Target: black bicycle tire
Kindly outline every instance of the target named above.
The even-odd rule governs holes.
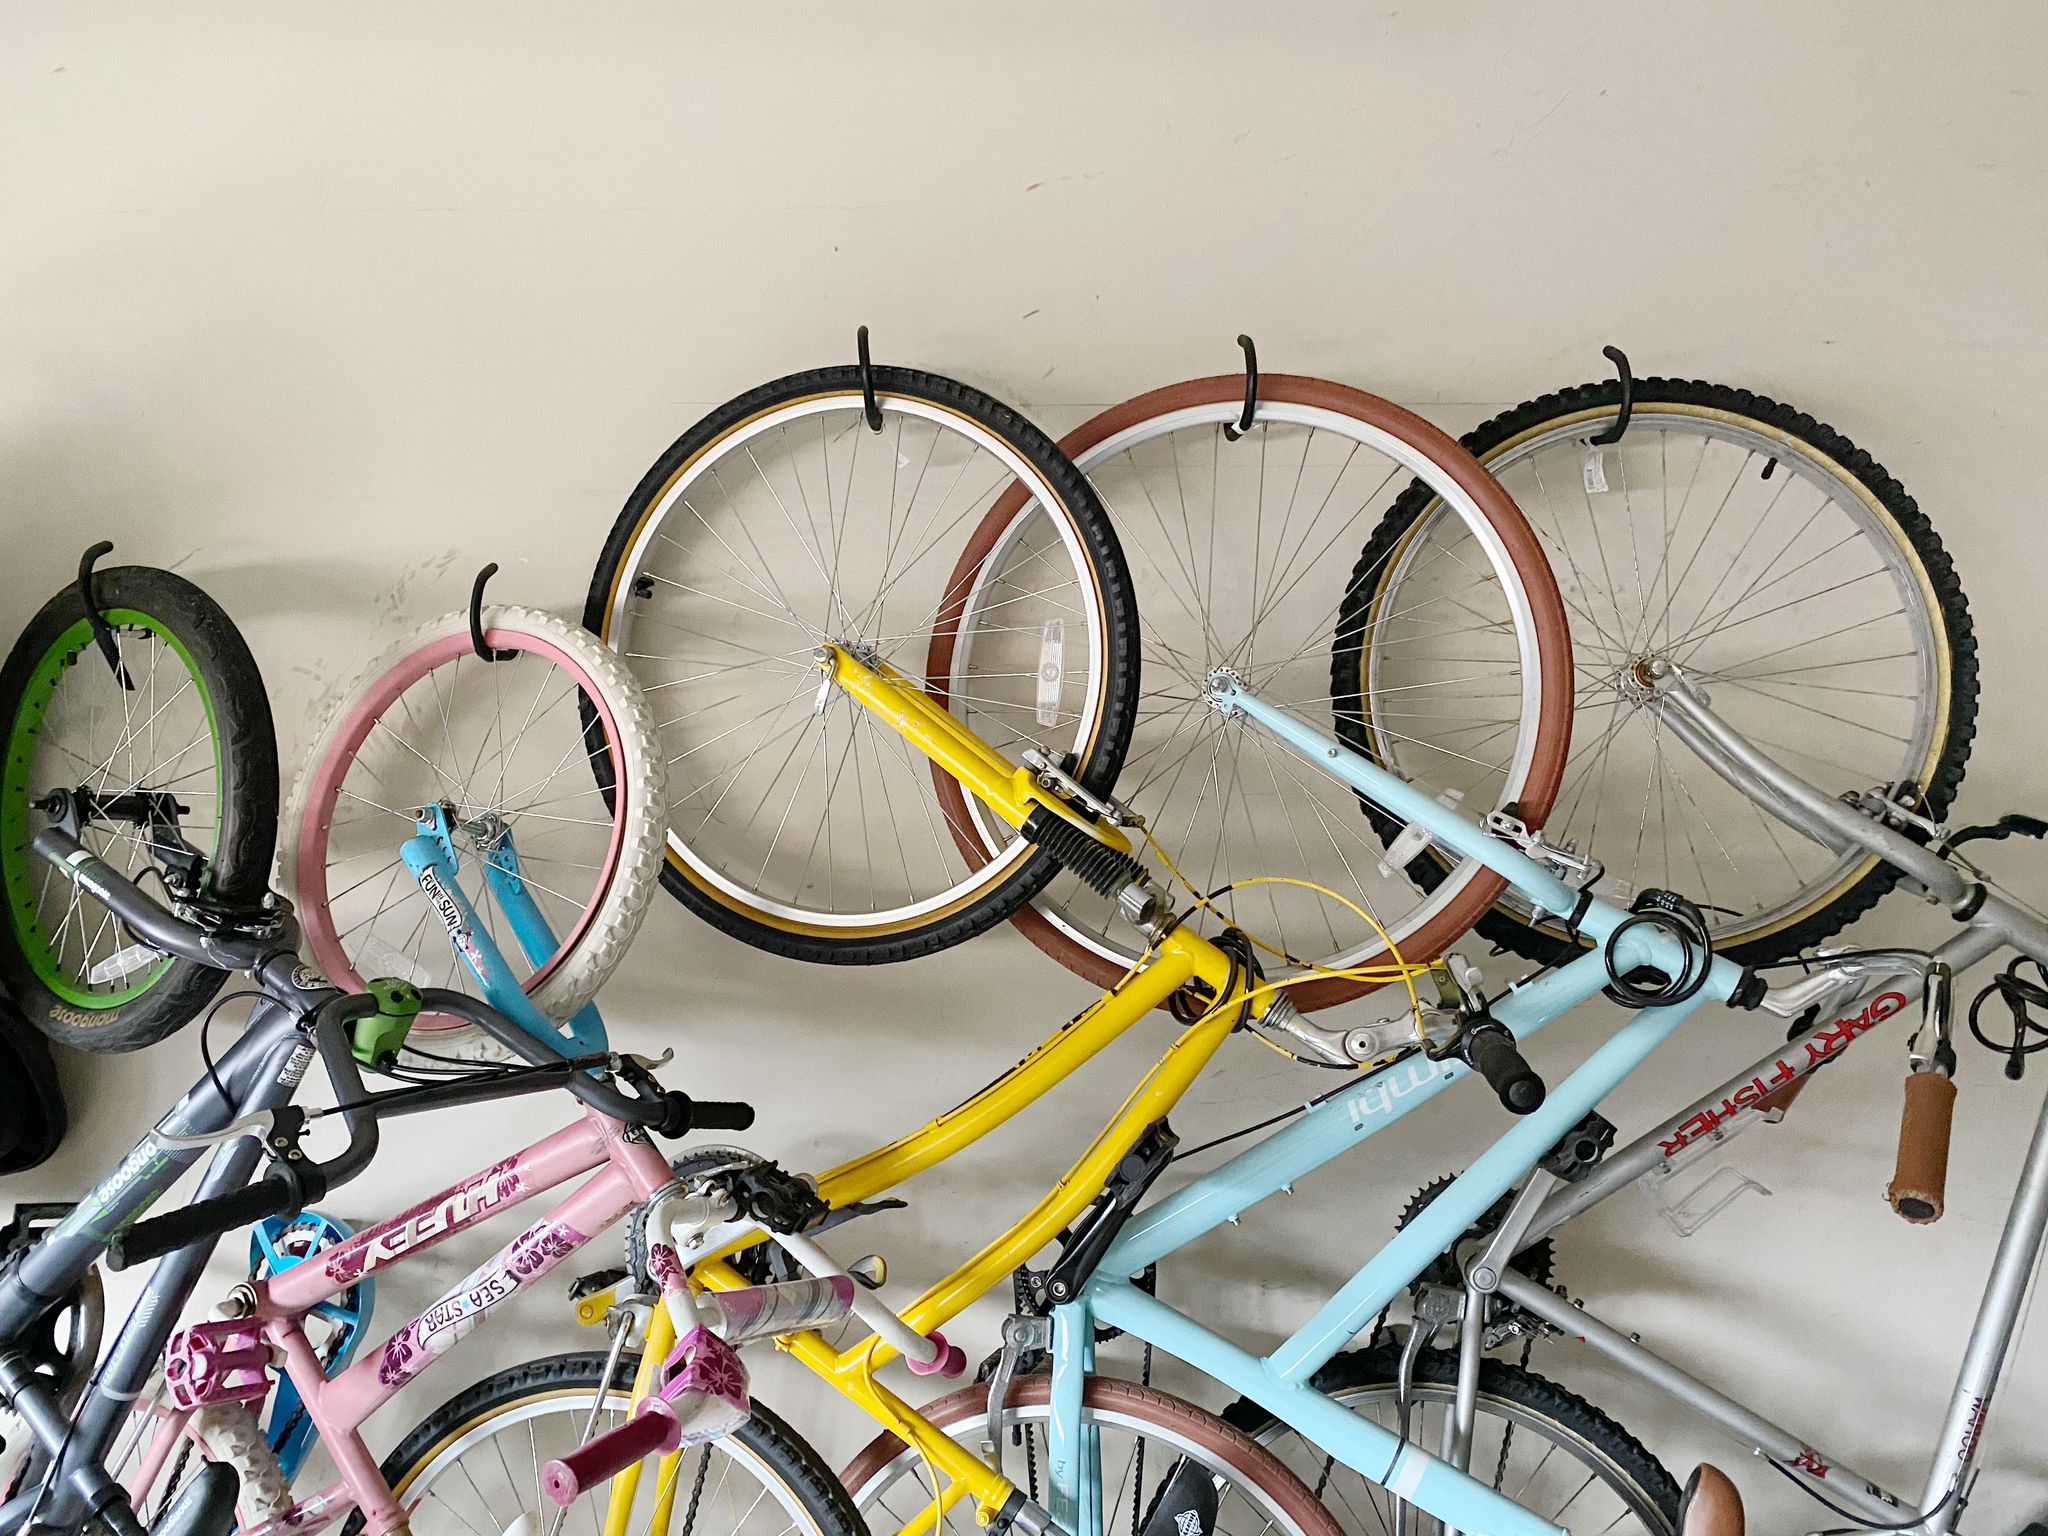
[[[459,1429],[540,1392],[597,1388],[603,1378],[606,1355],[592,1352],[564,1352],[505,1369],[468,1387],[436,1409],[409,1432],[381,1464],[382,1476],[397,1489],[407,1474]],[[822,1531],[843,1536],[868,1536],[866,1528],[836,1476],[811,1446],[770,1409],[755,1400],[749,1419],[732,1436],[767,1463],[813,1515]],[[628,1355],[619,1361],[608,1387],[612,1390],[630,1391],[639,1360]],[[359,1536],[365,1517],[357,1510],[342,1528],[341,1536]]]
[[[876,392],[918,399],[964,414],[1014,449],[1062,499],[1078,530],[1101,590],[1107,636],[1102,726],[1074,776],[1094,794],[1107,795],[1115,782],[1134,727],[1140,693],[1138,617],[1133,586],[1121,545],[1093,488],[1049,436],[1018,412],[980,390],[937,374],[879,366],[871,371]],[[886,964],[947,950],[1001,923],[1030,901],[1059,871],[1053,857],[1035,849],[1004,880],[957,911],[894,935],[845,939],[796,933],[758,921],[705,893],[678,869],[673,855],[664,859],[661,877],[664,887],[689,910],[725,933],[777,956],[824,964]],[[608,533],[589,587],[583,618],[585,626],[607,640],[614,595],[639,527],[675,475],[701,451],[741,422],[794,400],[823,393],[859,396],[863,377],[857,367],[841,366],[800,372],[756,387],[710,413],[678,438],[643,476]]]
[[[1481,1362],[1478,1395],[1512,1405],[1551,1423],[1594,1448],[1664,1513],[1670,1530],[1676,1529],[1681,1488],[1667,1468],[1641,1441],[1608,1414],[1574,1392],[1525,1367],[1489,1357]],[[1397,1387],[1401,1344],[1396,1340],[1369,1348],[1343,1352],[1331,1359],[1314,1377],[1313,1386],[1334,1397],[1360,1390]],[[1456,1387],[1458,1360],[1453,1351],[1425,1348],[1416,1356],[1412,1381],[1422,1385]],[[1260,1441],[1276,1422],[1272,1414],[1248,1398],[1239,1398],[1220,1417]]]
[[[208,898],[227,907],[253,906],[265,895],[274,850],[278,812],[278,775],[275,733],[265,685],[248,645],[220,604],[180,575],[150,567],[124,566],[94,572],[94,601],[100,609],[123,608],[150,615],[175,637],[190,656],[212,705],[220,767],[218,832],[204,881]],[[0,979],[32,1025],[55,1043],[98,1054],[138,1050],[169,1036],[198,1015],[226,981],[227,972],[184,959],[174,960],[143,994],[111,1008],[88,1010],[63,1001],[45,986],[19,943],[11,921],[0,921]],[[76,587],[68,587],[47,602],[26,626],[0,670],[0,719],[7,739],[33,670],[55,643],[85,616]],[[0,848],[0,858],[12,862],[38,857],[27,845]],[[80,664],[100,665],[91,651],[80,656]]]
[[[1924,814],[1938,822],[1952,803],[1965,771],[1975,733],[1981,682],[1974,625],[1951,558],[1919,504],[1877,459],[1834,428],[1801,410],[1752,391],[1703,381],[1654,378],[1633,380],[1633,401],[1685,405],[1747,418],[1799,440],[1869,492],[1919,562],[1939,605],[1932,617],[1944,627],[1950,654],[1950,700],[1942,748],[1922,792]],[[1435,500],[1420,481],[1410,484],[1370,536],[1352,575],[1333,650],[1332,686],[1339,736],[1355,749],[1371,755],[1359,692],[1364,616],[1377,589],[1368,583]],[[1754,939],[1739,940],[1716,950],[1739,964],[1761,964],[1799,954],[1832,936],[1872,908],[1902,877],[1894,867],[1878,861],[1845,890],[1814,911]],[[1497,450],[1558,419],[1619,406],[1621,393],[1618,379],[1570,387],[1522,403],[1467,432],[1459,442],[1485,465]],[[1579,950],[1571,939],[1525,920],[1499,903],[1476,924],[1479,935],[1499,948],[1539,964],[1556,964]],[[1426,852],[1411,860],[1406,871],[1426,891],[1441,883],[1445,867]],[[1361,799],[1361,806],[1379,836],[1390,845],[1403,823]]]

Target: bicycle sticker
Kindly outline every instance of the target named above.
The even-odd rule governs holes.
[[[542,1276],[587,1239],[566,1222],[544,1219],[526,1230],[509,1245],[472,1272],[387,1342],[378,1365],[378,1381],[389,1388],[404,1384],[482,1323],[487,1313],[527,1283]]]
[[[433,909],[442,922],[450,941],[465,957],[480,977],[484,971],[484,960],[464,919],[460,907],[442,884],[432,868],[423,868],[418,874],[418,883]]]
[[[65,863],[69,866],[69,877],[73,882],[104,902],[112,904],[107,887],[89,872],[88,865],[97,859],[89,850],[82,849],[66,857]]]
[[[312,1043],[302,1041],[295,1046],[280,1072],[277,1081],[280,1086],[287,1088],[296,1088],[304,1078],[315,1053]]]
[[[104,1240],[117,1228],[136,1220],[154,1204],[162,1190],[144,1191],[141,1201],[131,1204],[139,1185],[147,1183],[168,1166],[171,1157],[152,1140],[145,1140],[132,1148],[108,1178],[74,1212],[63,1225],[78,1224],[77,1230],[94,1240]]]
[[[1609,489],[1605,463],[1606,455],[1601,449],[1589,449],[1583,464],[1583,481],[1586,492],[1590,494],[1606,493]]]

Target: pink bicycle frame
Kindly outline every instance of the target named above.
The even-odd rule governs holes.
[[[244,1536],[305,1536],[358,1508],[364,1513],[366,1536],[382,1536],[408,1519],[358,1432],[368,1417],[507,1300],[672,1181],[670,1166],[638,1130],[586,1108],[581,1119],[328,1251],[255,1284],[253,1322],[276,1352],[341,1475],[339,1482],[242,1531]],[[592,1170],[598,1171],[377,1348],[330,1381],[304,1329],[306,1314],[377,1270],[404,1261],[453,1235]],[[187,1426],[188,1413],[166,1412],[129,1491],[140,1500]]]

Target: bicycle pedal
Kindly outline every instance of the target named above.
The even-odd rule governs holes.
[[[628,1278],[627,1270],[615,1267],[591,1272],[578,1276],[572,1280],[568,1288],[569,1299],[576,1301],[603,1292],[611,1291],[622,1281]]]

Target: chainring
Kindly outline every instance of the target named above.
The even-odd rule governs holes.
[[[700,1147],[670,1161],[676,1178],[687,1179],[747,1166],[764,1160],[759,1155],[735,1146]],[[626,1222],[625,1255],[627,1268],[645,1293],[658,1290],[648,1273],[645,1225],[649,1204],[645,1201],[633,1209]],[[759,1244],[733,1257],[732,1266],[753,1284],[793,1278],[793,1274],[770,1273],[769,1266],[782,1256],[782,1250],[771,1244]]]
[[[1463,1264],[1470,1253],[1496,1230],[1511,1208],[1517,1192],[1509,1189],[1463,1232],[1450,1249],[1436,1258],[1409,1287],[1412,1298],[1426,1285],[1463,1289]],[[1544,1287],[1551,1287],[1556,1263],[1553,1240],[1547,1236],[1516,1255],[1508,1267]],[[1445,1175],[1426,1183],[1405,1205],[1396,1222],[1396,1231],[1403,1230],[1454,1182],[1456,1175]],[[1542,1326],[1528,1313],[1496,1299],[1495,1305],[1503,1321],[1512,1320],[1518,1333],[1535,1333]]]

